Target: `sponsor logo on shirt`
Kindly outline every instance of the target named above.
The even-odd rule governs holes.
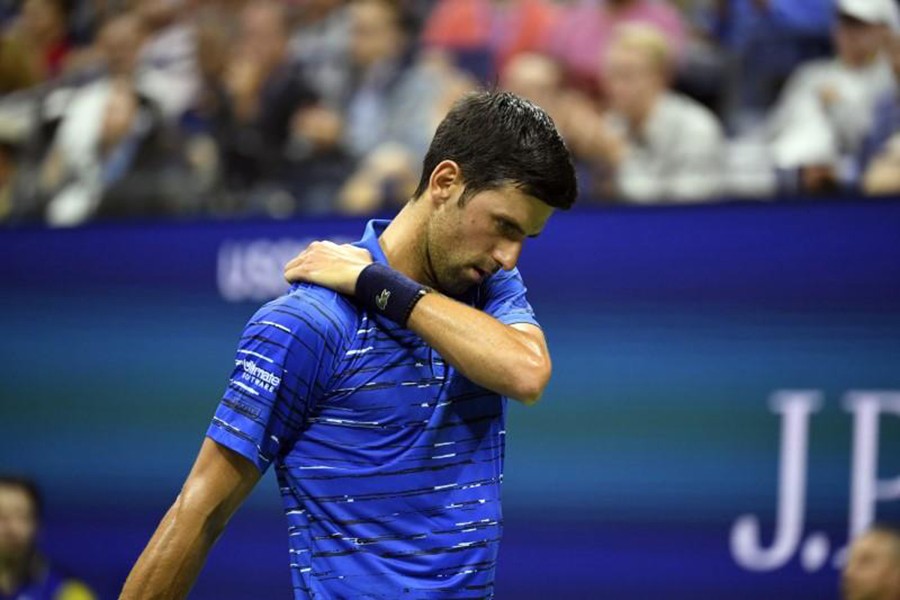
[[[257,365],[255,361],[244,359],[236,359],[235,364],[243,369],[242,379],[263,390],[273,393],[277,389],[281,382],[281,377],[274,374]]]

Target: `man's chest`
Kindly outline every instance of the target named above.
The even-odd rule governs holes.
[[[304,437],[310,442],[330,447],[343,446],[347,448],[386,450],[389,455],[413,451],[417,454],[466,440],[474,441],[502,428],[503,402],[500,396],[471,382],[417,336],[406,330],[394,329],[363,319],[352,343],[343,351],[322,396],[315,404],[307,419],[308,427]]]

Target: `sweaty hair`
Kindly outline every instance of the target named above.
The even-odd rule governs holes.
[[[41,521],[43,514],[43,500],[39,489],[36,483],[28,478],[10,475],[4,475],[0,474],[0,489],[7,487],[17,488],[25,492],[31,502],[34,515],[37,521]]]
[[[459,203],[464,203],[476,193],[511,184],[553,208],[569,209],[577,197],[576,178],[569,151],[551,119],[545,111],[525,99],[508,92],[476,92],[466,96],[456,103],[438,127],[424,160],[422,174],[413,198],[419,198],[427,189],[432,172],[442,160],[452,160],[460,166],[465,187]]]

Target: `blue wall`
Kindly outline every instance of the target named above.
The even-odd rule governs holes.
[[[554,356],[554,377],[542,403],[528,410],[511,404],[504,500],[506,522],[498,598],[837,598],[837,573],[832,560],[848,538],[854,415],[844,406],[851,391],[900,389],[900,202],[849,201],[824,204],[747,205],[583,211],[555,215],[544,234],[528,244],[520,264]],[[37,476],[48,494],[49,513],[44,543],[50,555],[112,598],[187,473],[227,377],[236,339],[255,306],[278,289],[281,265],[311,238],[354,239],[362,231],[362,220],[97,225],[73,231],[23,230],[0,232],[0,468]],[[287,598],[289,591],[286,538],[274,478],[266,477],[218,544],[192,598]],[[802,538],[784,563],[760,572],[740,566],[729,544],[735,522],[745,514],[760,517],[763,547],[771,545],[776,523],[781,417],[769,407],[772,396],[782,390],[815,390],[822,400],[810,420]],[[881,416],[878,474],[884,481],[900,474],[900,417]],[[815,531],[827,537],[824,558],[804,565],[800,558]],[[900,520],[900,502],[884,500],[874,506],[879,519]]]

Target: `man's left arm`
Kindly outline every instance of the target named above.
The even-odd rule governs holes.
[[[550,378],[552,366],[544,334],[529,315],[530,309],[521,297],[519,305],[510,306],[515,299],[515,285],[519,286],[519,294],[524,296],[524,288],[517,276],[507,278],[505,292],[510,296],[502,307],[484,312],[436,292],[425,294],[415,305],[405,325],[439,353],[451,365],[473,382],[487,389],[529,405],[538,401]],[[293,282],[302,281],[326,287],[348,296],[354,296],[360,272],[372,262],[368,251],[348,245],[339,246],[330,242],[315,242],[285,267],[285,279]],[[509,325],[488,313],[505,312],[504,319]]]

